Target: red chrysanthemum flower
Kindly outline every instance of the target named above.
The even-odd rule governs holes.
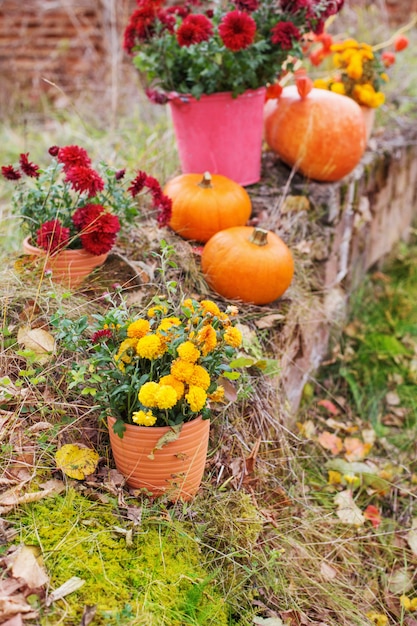
[[[116,240],[116,236],[120,229],[120,223],[118,217],[108,212],[105,207],[99,204],[89,204],[78,208],[73,215],[73,223],[80,232],[80,238],[83,248],[92,254],[99,255],[103,254],[111,250]]]
[[[103,190],[105,185],[104,181],[97,172],[89,167],[84,166],[80,166],[69,167],[66,172],[65,182],[69,183],[74,190],[82,193],[87,191],[88,197],[92,197],[96,196],[98,192]]]
[[[60,220],[55,219],[43,223],[37,231],[37,245],[41,248],[52,254],[53,253],[63,249],[68,245],[70,233],[70,229],[61,225]]]
[[[168,97],[165,92],[162,92],[155,89],[148,88],[144,91],[147,97],[152,103],[157,104],[166,104],[167,101],[168,103]]]
[[[155,208],[157,209],[157,222],[160,227],[166,226],[169,224],[172,214],[172,199],[165,195],[163,193],[159,201],[159,202]]]
[[[99,330],[92,334],[91,341],[94,344],[100,343],[102,339],[108,339],[112,337],[112,331],[109,329],[103,329]]]
[[[39,166],[33,163],[28,160],[29,153],[21,153],[19,159],[21,169],[27,176],[35,178],[39,178]]]
[[[221,21],[218,29],[221,38],[225,46],[229,49],[235,52],[246,48],[252,44],[254,40],[256,31],[256,21],[249,15],[242,11],[233,11],[226,14]]]
[[[289,50],[292,48],[294,39],[298,41],[301,39],[301,34],[298,28],[291,22],[278,22],[271,30],[272,35],[271,40],[273,44],[278,45],[284,50]]]
[[[151,176],[147,176],[145,183],[145,185],[150,191],[152,195],[154,204],[158,203],[162,196],[162,190],[160,185],[157,179]]]
[[[147,173],[143,171],[139,171],[137,175],[133,181],[131,183],[127,190],[132,196],[133,197],[137,196],[143,189],[145,185],[147,177]]]
[[[160,22],[163,26],[169,33],[173,33],[176,22],[176,18],[172,11],[169,11],[166,9],[159,11],[157,17]]]
[[[57,156],[58,161],[64,165],[64,172],[71,168],[77,166],[89,167],[91,164],[91,160],[86,150],[76,145],[71,145],[59,148]]]
[[[257,0],[234,0],[234,4],[235,4],[237,9],[241,11],[253,12],[259,8],[259,1]]]
[[[59,146],[54,145],[49,148],[48,153],[53,157],[57,157],[59,152]]]
[[[3,177],[8,180],[19,180],[21,177],[21,173],[11,165],[7,165],[9,166],[2,166],[1,169]]]
[[[124,168],[115,172],[115,178],[116,180],[120,180],[124,178],[126,171],[126,169]]]
[[[183,21],[176,33],[178,44],[183,47],[188,47],[191,45],[200,43],[209,40],[213,33],[213,26],[211,21],[206,15],[200,14],[189,14]]]
[[[132,13],[124,33],[123,43],[123,47],[126,52],[130,54],[132,53],[134,47],[139,43],[148,40],[154,34],[154,25],[157,14],[161,7],[163,0],[139,0],[138,4],[139,8]]]

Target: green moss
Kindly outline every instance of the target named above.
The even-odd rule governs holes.
[[[202,558],[198,544],[179,523],[146,525],[134,528],[131,545],[120,531],[121,520],[112,513],[111,506],[90,501],[70,488],[67,494],[27,506],[19,517],[22,543],[41,546],[45,565],[51,580],[50,588],[54,590],[74,575],[86,581],[82,587],[65,599],[66,609],[61,601],[55,603],[40,620],[42,626],[56,624],[65,609],[66,614],[64,623],[69,626],[78,625],[85,605],[98,605],[94,624],[110,625],[183,626],[187,625],[206,626],[224,626],[228,625],[227,610],[224,601],[213,585],[207,571],[201,565]]]

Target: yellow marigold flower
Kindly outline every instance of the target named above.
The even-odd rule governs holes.
[[[206,313],[215,316],[219,317],[221,312],[219,308],[215,303],[210,300],[201,300],[200,305],[203,310],[203,314]]]
[[[230,327],[226,329],[226,330],[223,336],[225,343],[235,348],[239,347],[242,342],[242,334],[240,330],[235,327]]]
[[[159,336],[155,334],[151,334],[145,336],[138,340],[136,348],[137,353],[141,358],[145,358],[151,360],[157,359],[165,353],[166,347]]]
[[[359,48],[359,44],[356,40],[352,39],[348,39],[341,42],[331,44],[330,49],[333,52],[339,52],[344,50],[347,48]]]
[[[194,312],[194,305],[192,299],[185,299],[182,304],[182,307],[185,308],[189,309],[192,312]]]
[[[146,412],[140,410],[132,413],[132,420],[135,424],[145,426],[153,426],[156,422],[157,419],[150,410]]]
[[[168,310],[166,306],[164,305],[157,305],[147,310],[147,315],[150,319],[151,318],[155,317],[157,313],[159,313],[166,314]]]
[[[150,330],[150,324],[148,320],[140,319],[133,322],[129,325],[127,329],[127,333],[128,337],[133,337],[140,338],[146,335]]]
[[[352,94],[354,99],[360,104],[374,108],[376,108],[384,103],[385,97],[381,92],[376,92],[371,84],[359,84],[354,87]]]
[[[195,365],[192,373],[188,381],[190,385],[195,385],[202,388],[202,389],[207,390],[210,385],[210,376],[206,369],[199,365]]]
[[[330,81],[329,79],[315,79],[313,84],[315,88],[324,89],[329,89]]]
[[[201,354],[194,344],[190,341],[186,341],[179,345],[177,351],[180,358],[191,363],[195,363],[197,361]]]
[[[400,603],[402,607],[406,610],[410,610],[411,604],[411,600],[408,596],[404,595],[401,595],[400,598]]]
[[[114,357],[115,361],[121,361],[125,363],[129,363],[132,361],[132,357],[138,341],[136,338],[126,338],[120,345],[117,353]]]
[[[196,339],[198,344],[202,344],[202,352],[204,356],[211,352],[216,347],[217,343],[217,337],[215,329],[211,325],[207,325],[200,330],[197,334],[197,338]]]
[[[193,373],[195,365],[191,363],[183,360],[179,358],[175,359],[171,366],[170,373],[178,380],[185,382],[189,381]]]
[[[330,90],[336,93],[343,95],[347,94],[346,93],[345,87],[343,83],[341,82],[335,82],[330,85]]]
[[[370,612],[366,614],[366,615],[371,622],[374,626],[387,626],[388,624],[388,617],[383,614],[378,613],[374,612]]]
[[[206,403],[207,399],[207,395],[205,391],[201,388],[197,386],[191,385],[189,390],[185,397],[190,406],[191,410],[195,412],[201,411],[204,407]]]
[[[174,388],[177,394],[177,398],[178,400],[182,398],[185,390],[184,383],[174,377],[174,376],[170,374],[160,378],[159,383],[163,385],[169,385]]]
[[[385,82],[389,82],[389,78],[388,74],[384,72],[385,73],[381,73],[380,76],[381,80],[383,80]]]
[[[213,402],[221,402],[224,400],[225,392],[224,387],[220,385],[215,389],[214,393],[208,394],[208,398]]]
[[[351,56],[352,57],[346,69],[347,74],[351,79],[356,80],[360,79],[363,74],[363,63],[361,54],[359,52]]]
[[[156,396],[158,391],[159,387],[158,383],[150,381],[144,384],[140,389],[138,395],[139,400],[144,406],[152,408],[157,406]]]
[[[174,387],[167,385],[163,385],[159,384],[158,389],[155,396],[157,407],[162,410],[172,408],[177,403],[178,399],[177,393]]]
[[[174,326],[180,326],[181,324],[181,320],[177,317],[169,317],[162,319],[157,329],[159,331],[168,331]]]

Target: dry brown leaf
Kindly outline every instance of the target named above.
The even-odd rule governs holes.
[[[23,626],[23,621],[21,613],[20,613],[16,615],[4,622],[1,622],[2,626]],[[28,617],[27,613],[24,617]]]
[[[332,454],[336,455],[342,451],[343,447],[343,443],[341,439],[337,436],[327,431],[323,431],[318,437],[318,441],[322,447],[329,450]]]
[[[401,402],[400,398],[396,392],[392,391],[391,391],[386,394],[385,399],[386,403],[391,406],[397,406],[401,404]]]
[[[278,314],[272,314],[264,316],[256,321],[255,323],[256,327],[260,329],[264,329],[271,328],[275,326],[276,322],[280,322],[286,318],[283,314],[276,313]]]
[[[29,588],[32,589],[38,588],[43,586],[49,582],[49,578],[46,572],[38,560],[39,556],[39,549],[32,546],[27,546],[23,545],[18,547],[8,560],[11,573],[16,578],[22,579]]]
[[[31,328],[28,326],[24,326],[18,329],[17,340],[18,344],[22,346],[26,349],[31,350],[35,353],[37,362],[42,364],[48,362],[52,357],[55,351],[55,339],[49,332],[39,328]]]
[[[417,518],[414,518],[412,522],[412,527],[408,533],[406,537],[407,542],[414,555],[416,555],[417,557]]]
[[[407,568],[400,568],[392,571],[387,582],[387,588],[391,593],[395,595],[399,595],[407,593],[413,586],[413,578]]]
[[[85,580],[75,576],[68,580],[55,590],[50,593],[46,601],[46,606],[50,606],[54,602],[61,599],[74,592],[80,588],[85,584]]]
[[[365,518],[361,511],[354,501],[351,490],[346,490],[338,493],[335,497],[334,501],[338,508],[336,514],[343,523],[351,525],[360,526],[364,524]]]
[[[11,618],[21,613],[27,614],[32,612],[33,608],[28,604],[23,594],[16,594],[9,597],[4,597],[0,596],[0,614],[1,618]]]

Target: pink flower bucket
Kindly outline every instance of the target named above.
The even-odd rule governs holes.
[[[243,186],[253,184],[260,181],[263,127],[263,113],[266,89],[262,87],[256,90],[249,90],[235,98],[228,92],[216,93],[208,96],[204,95],[198,100],[190,96],[179,96],[169,101],[181,167],[183,173],[202,173],[206,171],[226,176]]]

